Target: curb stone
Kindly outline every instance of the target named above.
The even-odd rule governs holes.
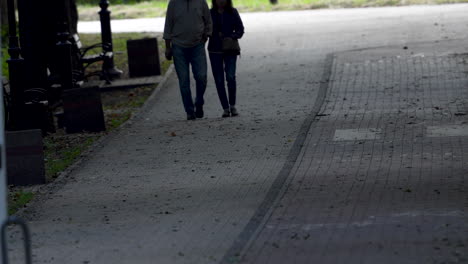
[[[261,228],[268,220],[272,214],[275,206],[284,194],[291,180],[291,172],[301,152],[309,131],[312,125],[315,121],[320,112],[325,101],[329,86],[330,79],[335,58],[335,54],[331,53],[326,55],[322,77],[320,82],[318,95],[314,102],[311,110],[302,124],[292,147],[289,152],[288,156],[280,172],[276,175],[272,185],[268,191],[264,199],[255,212],[231,246],[224,255],[220,262],[228,264],[240,262],[248,249],[258,235]]]

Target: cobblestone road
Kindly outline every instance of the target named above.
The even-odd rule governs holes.
[[[336,54],[326,98],[321,111],[310,129],[304,148],[290,176],[290,183],[268,219],[246,253],[244,263],[466,263],[468,259],[468,119],[468,94],[467,55],[448,55],[436,56],[420,47],[413,47],[413,52],[388,49],[378,49]]]

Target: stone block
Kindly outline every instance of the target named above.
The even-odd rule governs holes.
[[[42,133],[41,129],[35,129],[33,130],[7,131],[6,136],[7,173],[8,183],[10,185],[23,186],[39,184],[43,184],[46,182],[45,175],[45,167],[43,146]]]
[[[80,88],[76,89],[65,90],[62,95],[64,114],[64,125],[67,133],[92,132],[100,132],[106,130],[101,98],[99,87],[95,86],[95,87]]]
[[[129,66],[129,73],[130,77],[144,77],[148,76],[161,75],[160,61],[159,54],[157,38],[145,38],[147,39],[131,40],[127,41],[128,60]]]

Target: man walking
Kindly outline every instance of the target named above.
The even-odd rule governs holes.
[[[207,61],[206,57],[205,44],[212,31],[212,23],[209,8],[205,0],[171,0],[168,6],[164,34],[164,38],[166,42],[166,58],[169,60],[174,59],[175,68],[177,73],[183,104],[189,121],[198,118],[203,118],[204,114],[203,110],[204,100],[204,95],[207,83]],[[196,83],[196,98],[194,104],[190,87],[190,64]]]

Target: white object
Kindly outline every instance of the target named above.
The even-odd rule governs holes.
[[[335,131],[334,137],[334,141],[350,141],[369,140],[375,140],[380,138],[381,130],[379,129],[367,128],[365,129],[339,129]]]

